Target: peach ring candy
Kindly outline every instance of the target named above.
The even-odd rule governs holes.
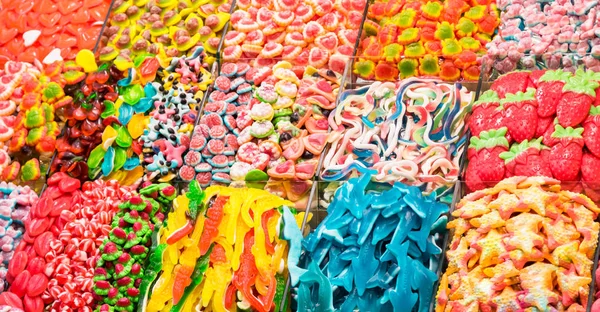
[[[596,222],[600,208],[587,196],[562,189],[560,181],[552,178],[515,176],[501,181],[493,187],[474,192],[462,198],[451,215],[455,218],[446,225],[454,233],[447,253],[447,269],[441,278],[436,301],[436,312],[481,310],[488,311],[520,311],[524,308],[534,311],[584,311],[588,300],[594,254],[597,246],[600,223]]]

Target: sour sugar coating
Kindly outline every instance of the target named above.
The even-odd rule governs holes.
[[[96,261],[95,269],[93,275],[93,298],[98,304],[98,311],[105,311],[120,310],[133,311],[137,307],[141,291],[146,289],[147,279],[153,279],[152,271],[143,270],[149,252],[156,247],[156,239],[166,213],[170,208],[172,202],[177,195],[176,189],[172,185],[164,184],[150,184],[141,189],[138,194],[133,194],[121,204],[111,223],[111,229],[108,235],[99,247],[100,254]]]
[[[499,311],[517,310],[524,306],[540,309],[564,309],[570,311],[585,311],[592,274],[593,258],[598,242],[596,234],[600,228],[600,224],[595,221],[600,210],[592,200],[584,195],[562,189],[560,180],[544,177],[528,177],[517,176],[503,180],[493,187],[474,192],[463,197],[452,213],[454,219],[448,223],[447,228],[455,230],[446,255],[448,266],[440,281],[436,303],[436,311],[458,310],[473,307],[495,308]],[[475,293],[480,294],[475,298],[470,296]]]
[[[152,268],[156,280],[143,302],[147,311],[190,311],[204,309],[216,311],[228,311],[237,307],[265,312],[278,311],[285,298],[284,290],[288,275],[285,267],[291,265],[295,267],[300,255],[300,225],[305,213],[297,213],[287,207],[293,203],[262,190],[254,189],[211,186],[203,191],[197,181],[191,181],[189,192],[174,199],[174,210],[170,212],[158,246],[151,254]],[[298,234],[291,239],[286,236],[288,232]],[[248,210],[245,203],[252,203]],[[148,286],[154,281],[150,280]]]
[[[572,73],[561,69],[551,70],[517,71],[499,76],[490,87],[474,104],[468,126],[472,134],[467,154],[468,160],[465,175],[466,185],[470,191],[476,191],[493,185],[504,178],[515,176],[544,176],[558,179],[563,182],[562,188],[578,192],[583,192],[594,201],[600,200],[600,178],[597,173],[600,166],[600,146],[597,142],[600,108],[596,102],[600,89],[598,73],[588,70],[579,69]]]
[[[55,261],[54,256],[57,250],[61,250],[65,247],[58,240],[70,215],[81,208],[81,182],[63,173],[56,173],[47,180],[47,187],[37,202],[31,205],[29,213],[23,220],[25,230],[20,243],[16,248],[8,266],[6,278],[11,286],[0,296],[5,296],[6,303],[14,307],[30,311],[42,312],[44,308],[44,293],[50,284],[46,272],[53,272],[59,263]],[[72,248],[74,253],[76,248]]]
[[[375,169],[378,173],[372,177],[377,181],[392,183],[398,181],[419,187],[427,194],[433,193],[450,203],[452,188],[458,177],[460,160],[464,146],[465,115],[474,95],[458,84],[449,84],[437,80],[410,78],[398,84],[376,82],[371,85],[355,90],[349,90],[340,96],[340,103],[328,118],[332,132],[330,136],[331,146],[323,160],[323,170],[320,174],[321,178],[328,181],[342,180],[354,173],[362,174]]]
[[[177,177],[179,170],[184,165],[185,153],[190,147],[190,139],[199,111],[202,99],[208,87],[213,81],[204,61],[206,55],[202,47],[198,47],[192,56],[174,58],[170,66],[159,72],[160,82],[152,82],[154,93],[151,100],[152,108],[148,125],[141,136],[139,141],[143,148],[143,162],[146,173],[145,179],[151,181],[158,181],[163,182],[170,181]]]
[[[2,259],[0,266],[0,293],[9,290],[9,284],[6,279],[8,274],[8,269],[9,263],[13,256],[23,237],[25,231],[24,222],[28,217],[32,206],[37,203],[38,195],[27,186],[23,187],[14,185],[13,183],[0,182],[0,212],[2,216],[0,224],[0,235],[1,251],[0,255]]]
[[[291,283],[297,296],[295,297],[299,311],[318,309],[322,311],[336,311],[374,308],[383,311],[428,311],[434,290],[432,286],[437,280],[437,272],[442,255],[440,246],[443,240],[449,206],[438,201],[432,196],[423,196],[419,188],[395,182],[392,186],[374,182],[368,173],[357,178],[352,178],[338,187],[328,204],[328,216],[302,241],[303,257],[302,265],[298,268],[289,263]],[[411,209],[401,209],[409,205]]]
[[[225,35],[224,40],[223,57],[225,61],[236,61],[242,59],[252,59],[252,65],[257,67],[272,66],[280,60],[289,61],[302,70],[308,65],[318,68],[328,68],[342,75],[347,61],[352,55],[354,46],[359,36],[358,31],[362,22],[366,4],[365,0],[338,1],[324,0],[303,2],[298,0],[258,1],[244,0],[236,3],[236,10],[232,13],[230,22],[233,29]]]
[[[214,89],[211,93],[191,137],[188,151],[184,158],[184,164],[179,171],[179,177],[185,181],[195,180],[203,187],[218,183],[231,183],[231,170],[235,160],[234,156],[238,151],[240,134],[252,121],[249,116],[249,103],[251,98],[252,82],[246,79],[246,74],[250,68],[247,63],[224,63],[221,69],[221,74],[214,80]]]
[[[487,44],[488,52],[485,62],[489,64],[488,69],[494,68],[503,73],[507,73],[518,66],[522,66],[526,69],[536,69],[538,64],[544,64],[544,68],[555,69],[561,68],[571,71],[576,71],[578,61],[582,60],[588,68],[597,69],[600,62],[596,59],[600,52],[597,46],[600,42],[597,33],[597,27],[599,20],[598,10],[593,3],[585,1],[575,1],[568,3],[557,2],[541,3],[534,1],[526,1],[519,3],[504,0],[496,2],[500,11],[500,25],[498,34]]]

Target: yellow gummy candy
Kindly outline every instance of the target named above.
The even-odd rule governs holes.
[[[127,127],[131,137],[134,139],[138,138],[143,134],[144,130],[149,122],[149,116],[144,116],[144,114],[142,113],[138,113],[133,115],[130,122],[128,123]]]
[[[87,73],[95,72],[98,69],[93,52],[87,49],[82,49],[84,50],[79,51],[77,55],[75,60],[77,65],[78,65],[83,68],[83,70]]]
[[[115,140],[117,136],[117,132],[113,127],[109,125],[105,129],[102,135],[103,148],[106,150],[110,147]]]

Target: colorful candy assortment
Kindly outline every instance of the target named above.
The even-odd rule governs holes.
[[[331,146],[323,160],[323,169],[320,176],[323,180],[332,181],[345,179],[349,176],[376,170],[377,174],[372,176],[376,181],[387,182],[398,181],[419,187],[426,193],[444,194],[457,181],[464,140],[464,117],[474,95],[459,84],[449,84],[438,81],[409,78],[398,84],[377,82],[355,90],[347,90],[340,97],[340,103],[328,118],[332,132],[329,139]]]
[[[0,292],[8,291],[8,287],[6,280],[9,262],[13,255],[15,250],[21,241],[25,230],[24,225],[24,220],[28,217],[31,207],[36,204],[38,197],[36,193],[27,186],[23,187],[14,185],[13,183],[0,182],[0,203],[1,225],[0,236],[1,250],[0,254],[2,261],[0,264]]]
[[[286,285],[286,263],[292,270],[300,255],[300,226],[304,213],[294,215],[288,207],[291,203],[267,192],[255,189],[238,189],[211,185],[203,193],[197,181],[191,181],[189,193],[175,199],[173,212],[169,213],[166,227],[161,230],[160,243],[151,254],[152,272],[157,280],[144,303],[147,311],[191,311],[205,309],[216,311],[246,310],[267,312],[279,310],[285,299],[284,289]]]
[[[120,187],[115,180],[105,182],[101,180],[83,183],[77,205],[68,211],[62,212],[60,217],[65,222],[64,227],[57,237],[49,241],[50,251],[46,254],[45,259],[48,263],[45,273],[49,280],[47,288],[42,295],[43,302],[53,310],[60,311],[90,311],[86,308],[94,305],[94,301],[92,289],[94,282],[93,278],[96,265],[101,253],[100,247],[110,231],[112,218],[119,210],[118,205],[132,194],[128,188]]]
[[[132,60],[139,55],[149,53],[159,56],[166,68],[169,58],[186,55],[188,51],[194,52],[196,47],[203,47],[206,52],[212,56],[206,61],[213,63],[221,37],[221,31],[229,20],[230,2],[225,0],[202,1],[192,0],[155,0],[145,1],[115,0],[113,4],[109,23],[100,40],[102,47],[99,51],[100,61],[121,60]]]
[[[24,1],[9,1],[2,1],[2,10],[0,10],[0,29],[4,30],[0,36],[0,63],[2,67],[7,60],[17,60],[33,64],[36,59],[40,61],[44,60],[50,63],[56,60],[68,59],[72,60],[80,49],[93,49],[100,34],[100,30],[108,12],[111,0],[75,1],[61,1],[57,0],[37,1],[30,0]]]
[[[100,252],[93,275],[93,295],[99,307],[98,311],[134,311],[140,298],[140,292],[146,285],[148,276],[153,272],[144,270],[143,266],[149,253],[152,242],[151,237],[155,234],[165,218],[165,214],[170,208],[171,203],[178,194],[174,186],[167,184],[151,184],[141,189],[138,195],[134,195],[119,205],[120,210],[114,217],[112,223],[112,230],[99,248]]]
[[[313,0],[309,1],[287,0],[261,1],[242,0],[236,2],[237,10],[232,13],[231,20],[232,29],[225,36],[222,54],[225,61],[235,61],[241,59],[254,59],[251,65],[259,67],[273,65],[278,58],[291,62],[296,66],[301,67],[308,65],[318,68],[326,67],[339,73],[343,73],[347,60],[352,55],[358,36],[358,30],[362,22],[366,1],[362,0],[335,1],[329,0]]]
[[[502,181],[494,187],[472,193],[463,198],[452,213],[455,218],[447,226],[455,231],[447,254],[448,266],[441,280],[437,296],[437,311],[491,309],[498,311],[516,311],[527,308],[543,310],[585,311],[591,278],[592,260],[597,244],[599,223],[595,221],[600,209],[586,196],[561,189],[559,180],[541,177],[513,177]]]
[[[560,64],[566,68],[575,67],[574,56],[584,58],[587,68],[598,67],[600,63],[596,58],[600,55],[600,38],[598,38],[596,27],[600,19],[595,3],[590,1],[577,0],[565,2],[561,1],[538,2],[534,1],[526,1],[518,2],[502,0],[496,2],[500,11],[500,25],[498,33],[488,45],[488,61],[495,61],[494,66],[504,74],[514,69],[520,60],[527,69],[536,65],[536,61],[543,60],[549,68],[557,69]]]
[[[327,215],[313,232],[306,237],[302,244],[305,252],[301,269],[293,270],[290,264],[291,285],[296,287],[297,311],[352,311],[356,309],[380,311],[428,311],[433,293],[433,285],[437,280],[436,274],[442,251],[438,245],[446,226],[448,206],[435,200],[432,196],[424,197],[418,188],[397,182],[393,186],[371,183],[371,176],[367,174],[349,180],[339,187],[327,208]]]
[[[472,136],[468,154],[469,163],[465,175],[467,186],[471,191],[491,187],[504,178],[515,175],[553,177],[563,182],[562,187],[573,190],[584,189],[587,195],[596,200],[600,199],[599,192],[600,145],[598,145],[598,124],[596,115],[600,115],[600,110],[596,102],[600,76],[590,71],[579,70],[574,74],[560,70],[552,71],[540,71],[529,72],[525,71],[510,73],[499,77],[474,105],[469,124]]]
[[[164,70],[161,74],[160,82],[155,82],[146,86],[150,92],[146,94],[148,107],[152,108],[147,126],[140,138],[139,142],[143,147],[144,157],[143,161],[148,178],[152,180],[156,177],[162,182],[171,180],[176,177],[180,169],[184,165],[185,153],[190,145],[190,140],[204,94],[212,80],[210,72],[204,66],[205,53],[202,47],[197,47],[195,52],[188,57],[176,57],[171,60],[171,65]]]
[[[44,182],[40,178],[44,175],[55,148],[56,139],[61,130],[61,126],[56,120],[55,111],[71,103],[73,99],[69,96],[65,96],[63,88],[72,75],[62,73],[69,69],[59,62],[43,66],[39,62],[36,67],[27,63],[7,61],[0,75],[1,84],[0,89],[0,145],[0,168],[3,172],[0,176],[3,181],[13,181],[21,183],[27,183]]]
[[[359,59],[354,66],[354,72],[364,79],[375,79],[381,81],[393,81],[414,76],[436,76],[446,81],[467,80],[478,80],[480,72],[481,57],[486,51],[486,45],[491,39],[500,23],[494,1],[469,1],[457,0],[435,1],[422,0],[409,2],[395,0],[391,1],[377,1],[369,6],[368,19],[364,22],[363,30],[366,36],[360,43]]]

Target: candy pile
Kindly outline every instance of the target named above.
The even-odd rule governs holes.
[[[81,207],[80,181],[60,172],[47,179],[47,187],[37,203],[31,206],[30,212],[24,221],[25,231],[23,238],[10,261],[8,268],[7,281],[11,284],[6,293],[12,299],[7,303],[14,307],[30,311],[41,312],[44,308],[44,302],[42,296],[49,285],[49,277],[55,272],[59,274],[69,272],[59,268],[54,256],[65,247],[59,240],[65,226],[71,220],[70,216]],[[72,250],[71,257],[79,248],[79,242],[73,242],[74,246],[70,248]],[[62,284],[68,282],[68,276],[63,275]],[[56,280],[52,286],[58,285]],[[64,258],[69,261],[68,257]]]
[[[153,272],[143,271],[149,249],[155,239],[150,239],[164,220],[164,214],[170,209],[171,203],[177,195],[176,188],[168,184],[149,184],[139,191],[139,196],[135,195],[118,206],[120,210],[114,217],[112,224],[112,229],[100,247],[101,255],[97,260],[97,264],[93,276],[94,283],[93,288],[93,296],[99,306],[99,311],[134,311],[140,296],[140,291],[145,283],[146,275]]]
[[[43,61],[46,57],[50,60],[56,60],[61,58],[74,59],[77,52],[81,49],[92,49],[96,43],[100,33],[100,29],[105,20],[111,0],[69,1],[50,0],[46,1],[3,1],[0,19],[0,29],[4,30],[0,35],[0,65],[10,59],[33,63],[35,59]]]
[[[55,149],[56,138],[60,131],[60,126],[55,120],[55,110],[71,103],[73,98],[65,95],[63,87],[69,78],[70,74],[63,75],[63,71],[68,71],[70,65],[63,66],[63,62],[57,62],[43,67],[39,64],[34,66],[27,63],[8,61],[0,75],[0,147],[0,159],[1,181],[36,182],[46,170]]]
[[[38,195],[27,186],[23,187],[14,185],[13,183],[0,182],[0,250],[1,248],[0,256],[2,260],[0,263],[0,293],[5,291],[9,288],[5,280],[7,276],[7,271],[9,262],[13,255],[16,248],[20,243],[25,229],[23,221],[29,214],[31,207],[37,203]]]
[[[448,228],[454,229],[454,235],[447,254],[448,267],[441,280],[437,296],[437,311],[483,309],[502,311],[515,311],[530,307],[539,310],[585,311],[591,278],[592,258],[596,248],[600,224],[594,221],[600,210],[590,199],[583,195],[561,190],[560,181],[542,177],[513,177],[502,181],[494,187],[470,194],[463,198],[452,213],[456,219],[448,223]]]
[[[94,305],[92,287],[94,283],[93,278],[97,260],[100,256],[100,247],[111,229],[110,223],[119,209],[118,206],[124,199],[132,196],[130,190],[119,186],[115,180],[105,182],[101,180],[83,183],[77,206],[70,210],[62,212],[60,217],[65,221],[64,227],[57,237],[49,241],[50,251],[46,254],[45,259],[48,263],[45,273],[49,279],[47,288],[42,295],[43,302],[54,311],[90,311],[86,308]]]
[[[278,311],[283,302],[287,275],[285,269],[288,263],[291,271],[300,256],[300,234],[299,225],[302,221],[304,213],[294,215],[287,206],[292,203],[262,190],[211,186],[203,192],[196,181],[192,181],[189,192],[175,200],[174,211],[169,214],[167,225],[161,232],[160,244],[151,255],[152,267],[147,270],[160,274],[147,300],[147,311],[193,311],[205,308],[214,311],[228,311],[232,309],[260,311]]]
[[[461,0],[431,1],[423,0],[407,2],[395,0],[391,1],[378,1],[369,6],[368,19],[364,22],[363,30],[366,36],[360,43],[359,58],[354,67],[354,72],[363,78],[386,81],[415,76],[437,76],[444,80],[453,81],[458,79],[475,80],[479,78],[481,61],[480,55],[486,52],[485,47],[495,33],[500,22],[493,1],[465,1]]]
[[[167,58],[185,55],[189,51],[194,51],[194,47],[202,46],[212,57],[208,59],[209,63],[213,63],[221,37],[220,33],[229,19],[230,2],[225,0],[199,1],[154,0],[148,1],[115,0],[113,4],[109,23],[100,40],[102,47],[99,51],[100,61],[121,60],[133,60],[136,56],[148,53],[158,55],[161,60],[167,61]]]
[[[252,63],[260,67],[274,64],[277,58],[292,62],[295,66],[301,67],[309,65],[319,68],[328,67],[336,72],[343,73],[348,58],[352,55],[355,43],[358,38],[358,30],[362,22],[366,1],[362,0],[337,1],[325,0],[306,1],[292,0],[258,1],[244,0],[235,2],[239,9],[233,12],[231,18],[231,23],[233,30],[227,33],[224,39],[223,59],[227,61],[234,61],[241,58],[254,59]]]
[[[90,50],[82,50],[77,57],[77,64],[69,65],[69,74],[73,76],[73,86],[69,88],[73,95],[73,101],[56,112],[66,121],[66,129],[56,142],[57,153],[50,167],[51,172],[66,172],[70,175],[81,180],[87,180],[88,176],[93,177],[97,176],[96,170],[92,169],[88,172],[87,160],[92,150],[102,143],[102,138],[104,127],[119,119],[115,115],[115,104],[119,96],[116,82],[124,76],[116,67],[103,64],[98,67]],[[99,163],[103,158],[97,158]]]
[[[147,104],[153,108],[151,112],[148,125],[139,140],[143,147],[145,169],[151,181],[156,177],[162,182],[171,180],[176,177],[180,167],[184,164],[183,156],[190,146],[190,137],[194,128],[201,102],[208,85],[212,83],[211,74],[204,66],[205,53],[202,47],[197,47],[193,54],[188,57],[172,58],[171,65],[162,72],[160,82],[145,86],[151,91]]]
[[[215,89],[211,92],[207,102],[204,107],[204,111],[192,135],[188,152],[184,158],[184,164],[179,171],[179,175],[183,181],[197,180],[203,188],[213,183],[231,183],[231,167],[235,160],[234,156],[238,149],[238,137],[242,131],[252,123],[247,108],[251,98],[252,86],[245,77],[250,67],[247,63],[225,63],[221,66],[221,73],[215,80]]]
[[[358,173],[364,173],[372,169],[378,170],[373,177],[376,181],[387,182],[399,181],[420,187],[423,192],[452,195],[448,190],[454,185],[458,176],[460,159],[464,142],[461,137],[464,129],[464,117],[472,100],[473,94],[459,84],[450,84],[433,80],[409,78],[398,84],[376,82],[371,85],[354,90],[347,90],[341,95],[338,107],[329,116],[329,122],[332,132],[329,139],[331,146],[324,158],[321,179],[328,181],[341,180]]]
[[[497,4],[500,11],[501,23],[498,34],[487,46],[488,50],[487,58],[492,61],[496,61],[495,67],[504,73],[514,69],[519,61],[524,61],[524,65],[528,68],[535,65],[536,61],[535,56],[545,61],[549,68],[556,68],[562,62],[564,67],[573,67],[573,55],[561,55],[561,53],[572,53],[580,57],[585,57],[587,68],[600,65],[600,61],[594,58],[600,57],[600,38],[598,38],[596,27],[600,21],[600,16],[594,2],[581,0],[540,2],[528,1],[517,2],[504,0],[498,0]],[[592,56],[588,56],[591,51]]]
[[[599,191],[600,147],[598,136],[600,108],[596,102],[600,76],[590,71],[579,70],[574,74],[560,70],[552,71],[540,71],[531,72],[523,71],[511,73],[499,77],[474,105],[469,125],[472,136],[468,152],[469,163],[465,175],[467,186],[471,191],[491,187],[504,178],[515,175],[553,177],[563,182],[562,187],[574,190],[584,189],[593,200],[600,199]]]
[[[303,269],[295,271],[290,264],[291,285],[296,287],[297,311],[352,311],[356,309],[374,311],[428,311],[433,293],[433,285],[437,280],[436,274],[442,251],[438,245],[445,230],[448,206],[436,201],[433,196],[424,197],[418,188],[396,182],[392,186],[370,182],[372,177],[367,174],[348,181],[338,188],[327,210],[327,215],[315,230],[305,238],[302,244],[305,250]]]

